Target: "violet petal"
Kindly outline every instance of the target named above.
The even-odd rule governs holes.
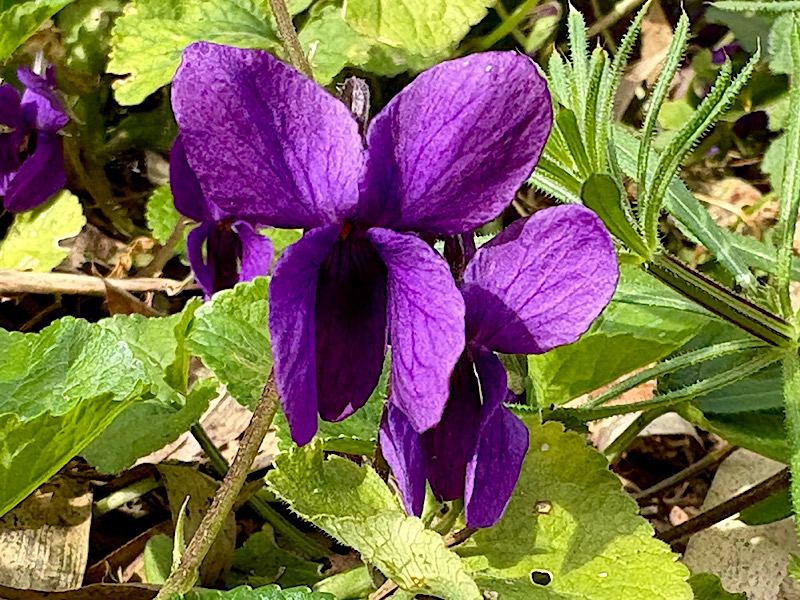
[[[450,379],[450,394],[443,414],[438,424],[422,434],[422,441],[426,474],[434,495],[441,501],[455,500],[464,496],[464,487],[467,464],[474,453],[481,421],[481,399],[480,390],[472,359],[464,352],[458,362]]]
[[[207,200],[200,187],[199,181],[188,163],[183,145],[179,135],[175,141],[170,153],[169,168],[169,179],[175,207],[179,213],[199,223],[208,220],[219,219],[225,216],[217,207]]]
[[[414,429],[405,414],[398,408],[390,402],[387,406],[383,415],[379,433],[379,439],[382,453],[387,463],[391,468],[401,493],[406,511],[412,515],[421,516],[425,493],[425,485],[426,481],[420,435]]]
[[[21,67],[17,72],[18,79],[26,88],[22,95],[21,104],[22,111],[29,128],[53,133],[61,129],[69,122],[69,118],[64,107],[55,90],[54,83],[54,70],[51,81],[37,75],[27,67]]]
[[[304,445],[312,439],[317,429],[317,409],[316,330],[315,318],[317,285],[319,269],[329,254],[341,231],[341,227],[333,225],[310,230],[299,240],[284,250],[274,269],[269,289],[270,302],[269,327],[273,351],[275,384],[286,416],[289,423],[293,440],[299,445]]]
[[[531,59],[513,52],[486,52],[442,63],[423,73],[392,99],[370,124],[367,135],[368,159],[358,216],[366,223],[396,229],[441,234],[464,233],[491,220],[510,204],[516,191],[532,172],[544,147],[552,125],[551,102],[545,79]]]
[[[392,399],[408,417],[416,431],[420,433],[436,425],[441,417],[449,394],[450,375],[465,345],[463,300],[450,273],[447,265],[433,249],[416,236],[380,228],[372,228],[366,232],[388,269],[388,321],[392,351]]]
[[[227,212],[260,224],[283,228],[309,228],[342,221],[355,215],[358,194],[357,183],[365,160],[357,123],[345,106],[314,82],[266,52],[199,42],[187,47],[173,83],[172,101],[187,156],[205,194]]]
[[[216,223],[212,221],[202,223],[190,231],[187,237],[187,253],[192,271],[194,275],[195,280],[207,298],[213,295],[215,291],[214,286],[214,273],[213,260],[203,251],[210,234],[216,227]]]
[[[6,210],[15,213],[27,211],[37,207],[49,199],[66,185],[66,178],[63,159],[63,141],[60,135],[55,133],[35,132],[35,151],[25,159],[9,183],[5,194],[3,203]]]
[[[319,271],[316,294],[316,367],[320,418],[329,421],[338,421],[348,416],[366,403],[377,384],[380,377],[386,348],[387,280],[386,267],[373,246],[363,235],[354,233],[344,240],[337,241]]]
[[[600,219],[590,210],[580,205],[567,205],[541,210],[519,225],[515,224],[479,250],[467,267],[462,288],[467,308],[467,334],[471,341],[499,352],[517,354],[540,354],[557,346],[577,341],[612,298],[618,278],[618,267],[612,242]]]
[[[232,228],[240,238],[241,244],[240,273],[239,271],[238,282],[250,281],[256,277],[268,275],[273,257],[273,246],[270,238],[256,231],[251,224],[245,221],[235,221]]]
[[[5,132],[0,134],[0,174],[5,174],[16,170],[20,164],[19,148],[27,132],[21,110],[19,94],[16,89],[9,85],[0,85],[0,125]]]

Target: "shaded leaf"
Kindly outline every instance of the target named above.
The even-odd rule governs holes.
[[[38,30],[40,26],[62,8],[73,0],[4,0],[0,5],[0,61],[4,61],[9,56],[29,37]]]

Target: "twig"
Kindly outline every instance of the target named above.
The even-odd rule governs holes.
[[[653,496],[682,482],[708,469],[717,464],[726,458],[737,449],[737,447],[726,443],[709,453],[699,460],[693,463],[686,468],[646,489],[637,493],[632,494],[633,498],[637,500],[641,500]]]
[[[156,599],[164,599],[173,594],[185,594],[191,590],[196,580],[198,570],[233,506],[246,480],[248,473],[268,431],[278,407],[278,400],[274,385],[274,379],[271,375],[264,388],[249,425],[245,431],[237,454],[228,472],[214,497],[212,504],[189,543],[178,567],[171,574],[157,595]]]
[[[288,540],[297,552],[310,559],[318,559],[331,555],[329,549],[311,539],[296,528],[265,501],[257,495],[247,500],[247,506],[252,510],[263,520],[269,523],[276,532]],[[209,459],[211,465],[218,474],[223,477],[228,473],[229,466],[225,458],[200,424],[198,423],[191,427],[190,431]]]
[[[744,509],[761,501],[781,490],[788,488],[790,480],[790,468],[785,468],[773,476],[725,502],[704,512],[684,523],[660,533],[656,537],[667,543],[671,543],[705,529],[739,512]]]
[[[308,77],[313,79],[313,73],[309,62],[301,46],[289,12],[286,5],[285,0],[269,0],[269,4],[277,25],[278,31],[284,47],[289,58],[289,62],[299,71]]]
[[[138,271],[137,275],[143,277],[155,277],[161,274],[165,265],[173,255],[175,247],[180,240],[184,230],[191,221],[184,217],[180,217],[167,240],[161,247],[150,262]]]
[[[588,36],[593,37],[604,30],[613,26],[624,16],[629,12],[635,9],[642,4],[645,0],[622,0],[616,3],[612,11],[594,23],[588,30]]]
[[[94,276],[63,273],[43,273],[9,270],[0,270],[0,295],[19,293],[52,294],[67,294],[105,296],[106,290],[103,278]],[[108,279],[113,285],[126,291],[134,293],[147,292],[164,292],[171,296],[181,292],[186,289],[195,289],[178,280],[157,278]]]

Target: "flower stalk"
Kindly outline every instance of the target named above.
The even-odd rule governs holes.
[[[300,44],[298,36],[293,24],[291,16],[286,5],[285,0],[269,0],[269,4],[276,22],[279,34],[290,62],[296,69],[313,80],[313,73],[309,62]]]

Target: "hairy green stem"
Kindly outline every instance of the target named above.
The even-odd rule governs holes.
[[[800,356],[795,352],[786,353],[783,363],[783,390],[785,415],[791,454],[789,463],[792,476],[790,490],[794,515],[800,515]],[[797,520],[798,534],[800,536],[800,519]]]
[[[602,405],[614,399],[648,381],[656,378],[702,362],[745,350],[764,347],[763,341],[755,340],[739,340],[741,341],[724,342],[680,355],[664,361],[650,368],[641,371],[608,388],[607,390],[583,404],[580,408],[594,408]]]
[[[191,590],[195,583],[200,565],[210,549],[224,522],[231,510],[246,480],[249,470],[270,427],[278,406],[278,400],[272,376],[270,376],[248,426],[244,433],[238,452],[228,472],[214,497],[212,504],[189,543],[177,569],[173,571],[157,595],[156,600],[166,599],[175,594],[183,595]]]
[[[292,544],[295,550],[306,558],[315,559],[330,555],[329,549],[311,539],[296,528],[267,502],[256,495],[247,501],[248,507],[252,510],[263,520],[270,524],[274,530]],[[229,469],[229,465],[217,447],[205,431],[199,424],[194,424],[190,431],[208,457],[214,470],[221,476],[225,476]]]
[[[290,14],[287,8],[285,0],[269,0],[269,4],[277,25],[279,35],[282,41],[290,63],[299,71],[308,77],[313,79],[313,72],[310,64],[302,48]]]
[[[534,7],[541,1],[539,0],[526,0],[521,4],[505,19],[492,31],[486,36],[479,40],[475,48],[478,52],[487,50],[509,34],[516,28],[519,23],[529,12]]]

